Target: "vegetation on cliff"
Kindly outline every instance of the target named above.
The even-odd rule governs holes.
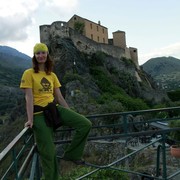
[[[60,80],[62,87],[61,89],[65,97],[71,108],[76,110],[76,111],[85,115],[99,113],[118,112],[145,109],[152,107],[157,104],[164,104],[169,103],[169,100],[165,94],[156,89],[156,88],[147,76],[145,72],[136,69],[136,67],[131,60],[126,58],[116,59],[102,52],[97,52],[93,54],[89,54],[78,50],[70,39],[64,38],[51,39],[49,47],[50,53],[55,62],[55,68],[54,70]],[[14,84],[3,84],[1,81],[1,99],[4,103],[1,106],[1,113],[0,120],[3,129],[14,121],[21,119],[22,123],[21,125],[24,124],[25,118],[25,102],[23,93],[19,88],[19,84],[22,73],[22,67],[21,70],[10,68],[6,71],[13,72],[9,74],[9,78],[14,80]],[[6,136],[0,134],[1,143],[2,142],[10,143],[9,142]],[[14,134],[11,130],[7,136],[12,138],[19,133]],[[142,81],[137,81],[137,72]]]
[[[124,57],[120,59],[114,58],[102,52],[98,51],[96,53],[90,54],[84,52],[80,52],[73,43],[71,39],[63,38],[65,39],[59,38],[51,40],[50,48],[51,54],[55,60],[55,71],[62,84],[62,89],[63,93],[71,107],[84,114],[89,114],[109,112],[125,111],[145,109],[149,108],[156,104],[162,103],[166,103],[169,101],[167,95],[163,92],[159,91],[153,81],[147,75],[143,70],[138,70],[131,59],[128,59]],[[139,81],[137,77],[137,73],[141,80]]]

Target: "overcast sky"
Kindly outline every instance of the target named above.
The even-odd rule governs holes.
[[[167,56],[172,56],[180,59],[180,0],[102,0],[1,0],[0,5],[0,45],[6,45],[14,48],[32,57],[32,50],[35,43],[40,41],[39,28],[40,25],[51,24],[55,21],[67,21],[75,14],[95,22],[100,21],[102,25],[108,28],[109,38],[112,38],[112,32],[119,30],[126,32],[126,43],[128,47],[136,47],[138,50],[139,63],[140,65],[144,63],[152,57]]]

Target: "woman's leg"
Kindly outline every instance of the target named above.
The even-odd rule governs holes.
[[[39,114],[34,115],[34,118],[33,129],[37,145],[38,151],[40,155],[41,159],[43,172],[46,180],[58,180],[58,166],[56,156],[56,151],[54,143],[54,140],[53,129],[48,127],[47,126],[45,122],[43,113],[39,113]]]
[[[65,152],[64,157],[71,160],[80,160],[82,157],[87,137],[91,128],[92,124],[88,119],[81,115],[69,109],[65,108],[61,106],[58,106],[58,110],[60,115],[60,120],[62,123],[62,125],[65,125],[70,127],[75,128],[75,134],[69,147],[68,148]]]

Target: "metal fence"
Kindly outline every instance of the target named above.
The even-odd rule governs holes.
[[[85,164],[94,168],[94,169],[81,177],[75,178],[79,180],[90,177],[99,171],[104,169],[108,169],[115,170],[138,175],[142,177],[153,178],[149,175],[127,169],[117,167],[116,165],[128,158],[146,149],[156,143],[159,142],[157,149],[156,172],[154,179],[161,179],[166,180],[171,179],[179,174],[180,174],[180,170],[177,171],[170,175],[167,174],[167,170],[166,153],[167,148],[166,145],[169,141],[168,136],[172,131],[179,131],[180,127],[173,128],[169,128],[168,122],[180,119],[180,107],[173,107],[169,108],[153,109],[146,110],[126,112],[122,112],[102,114],[91,115],[86,117],[91,120],[93,125],[88,141],[97,140],[105,140],[109,141],[123,138],[127,141],[134,137],[142,138],[141,141],[146,140],[141,137],[146,137],[157,136],[156,140],[152,142],[148,140],[148,142],[142,147],[106,165],[97,165],[89,163]],[[39,156],[37,152],[32,131],[28,128],[24,128],[15,138],[0,154],[0,169],[1,180],[15,179],[19,180],[28,178],[27,179],[31,180],[36,179],[40,179],[42,175],[39,160]],[[55,144],[65,144],[71,142],[71,135],[74,129],[68,128],[61,128],[57,130],[57,134],[60,134],[59,140],[55,140]],[[162,175],[160,176],[159,172],[160,160],[162,154]]]

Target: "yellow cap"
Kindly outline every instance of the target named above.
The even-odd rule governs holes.
[[[34,47],[33,52],[34,54],[41,51],[42,52],[48,52],[48,46],[47,48],[46,44],[42,43],[37,43]]]

